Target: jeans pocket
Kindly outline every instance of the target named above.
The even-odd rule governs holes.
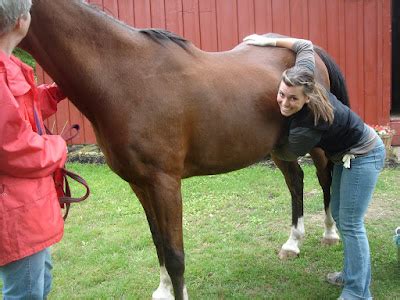
[[[375,166],[377,170],[381,171],[383,169],[385,162],[385,158],[386,154],[385,153],[385,149],[381,149],[383,150],[377,151],[375,153]]]

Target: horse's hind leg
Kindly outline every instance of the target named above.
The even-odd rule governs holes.
[[[325,226],[322,240],[320,241],[324,244],[332,245],[338,243],[340,239],[336,231],[335,223],[331,214],[331,211],[329,206],[330,202],[330,190],[331,186],[332,176],[333,163],[327,159],[325,154],[323,150],[319,148],[314,148],[310,153],[316,168],[316,171],[319,182],[323,191],[324,203],[325,217],[324,224]]]
[[[131,184],[132,188],[138,197],[145,211],[152,235],[153,241],[155,245],[160,265],[160,282],[159,286],[152,296],[152,299],[188,299],[186,288],[184,284],[184,256],[182,226],[182,204],[180,188],[180,178],[179,180],[165,174],[157,174],[152,179],[151,183],[137,185]]]
[[[280,160],[272,155],[274,161],[283,174],[291,195],[292,211],[292,226],[289,238],[283,245],[279,253],[280,259],[285,259],[298,256],[300,252],[299,246],[301,241],[304,237],[304,233],[303,204],[303,182],[304,174],[297,161],[293,161],[289,162]]]

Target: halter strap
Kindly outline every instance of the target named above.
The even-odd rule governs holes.
[[[57,190],[58,198],[61,207],[66,209],[63,219],[66,220],[68,215],[71,203],[77,203],[83,201],[87,199],[90,193],[89,187],[87,183],[82,177],[77,174],[67,170],[64,168],[58,168],[55,172],[53,177],[55,181],[55,185]],[[71,192],[69,183],[67,177],[69,177],[84,186],[87,192],[81,197],[77,198],[71,196]],[[60,136],[66,141],[72,140],[79,132],[80,128],[78,124],[74,124],[64,133]],[[43,135],[43,131],[40,123],[39,116],[37,112],[35,107],[33,107],[34,116],[35,124],[37,128],[39,135]],[[46,133],[50,135],[52,134],[50,130],[45,126]],[[75,130],[75,132],[71,131]]]

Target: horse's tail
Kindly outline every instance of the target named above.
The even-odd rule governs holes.
[[[344,76],[339,67],[329,55],[329,54],[320,47],[314,46],[314,50],[320,57],[324,63],[327,68],[329,76],[330,82],[330,92],[336,96],[338,100],[347,106],[350,107],[349,97],[345,80]]]

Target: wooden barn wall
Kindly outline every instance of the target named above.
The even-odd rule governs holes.
[[[235,46],[248,34],[274,32],[312,40],[316,44],[321,46],[329,52],[340,66],[345,75],[348,85],[352,108],[369,124],[385,124],[389,123],[391,90],[391,7],[390,0],[90,0],[89,2],[101,8],[107,13],[137,28],[153,27],[166,29],[185,37],[201,49],[208,51],[221,51],[228,50]],[[95,143],[95,137],[90,124],[69,101],[65,101],[60,105],[58,114],[48,121],[48,125],[60,132],[66,124],[80,123],[82,128],[80,136],[74,139],[73,143]],[[38,77],[40,82],[51,80],[38,67]]]

